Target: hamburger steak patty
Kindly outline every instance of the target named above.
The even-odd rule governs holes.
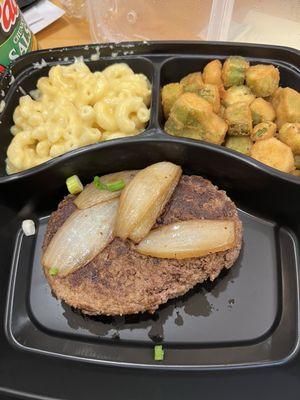
[[[234,204],[226,195],[224,191],[220,191],[209,181],[197,176],[182,176],[182,177],[163,213],[157,221],[155,227],[189,219],[233,219],[236,224],[236,245],[232,249],[208,255],[204,257],[179,260],[171,259],[160,259],[142,255],[133,250],[131,241],[116,238],[97,256],[85,266],[65,277],[50,276],[45,269],[46,276],[53,291],[58,298],[87,314],[123,315],[147,311],[151,313],[168,300],[184,294],[195,285],[207,279],[214,280],[223,268],[230,268],[238,257],[241,248],[242,238],[242,224],[238,217],[237,210]],[[44,240],[43,252],[58,229],[76,208],[73,202],[74,196],[69,195],[59,205],[57,211],[53,212],[50,218]]]

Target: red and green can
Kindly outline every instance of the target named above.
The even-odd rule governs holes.
[[[37,43],[36,39],[28,27],[15,0],[0,0],[0,73],[4,71],[11,61],[28,52],[37,49]]]

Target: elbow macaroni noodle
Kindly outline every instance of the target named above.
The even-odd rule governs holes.
[[[150,107],[151,90],[149,82],[146,76],[142,74],[135,74],[127,64],[121,63],[110,65],[101,72],[91,72],[87,65],[82,61],[77,61],[73,64],[68,66],[57,65],[51,68],[48,77],[41,77],[37,83],[37,90],[32,92],[33,100],[29,95],[21,97],[13,115],[14,125],[10,130],[14,136],[8,148],[7,155],[7,173],[14,173],[33,167],[73,149],[101,141],[137,134],[143,130],[150,117]]]

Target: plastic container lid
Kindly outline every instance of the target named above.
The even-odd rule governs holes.
[[[300,49],[300,2],[296,0],[241,0],[237,1],[231,0],[150,0],[145,1],[137,0],[86,0],[87,11],[92,39],[94,43],[105,42],[138,41],[143,40],[214,40],[248,42],[284,45]]]

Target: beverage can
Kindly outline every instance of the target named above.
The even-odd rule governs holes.
[[[0,0],[0,73],[4,71],[9,64],[21,55],[33,50],[37,50],[37,43],[36,39],[28,27],[15,0]]]

